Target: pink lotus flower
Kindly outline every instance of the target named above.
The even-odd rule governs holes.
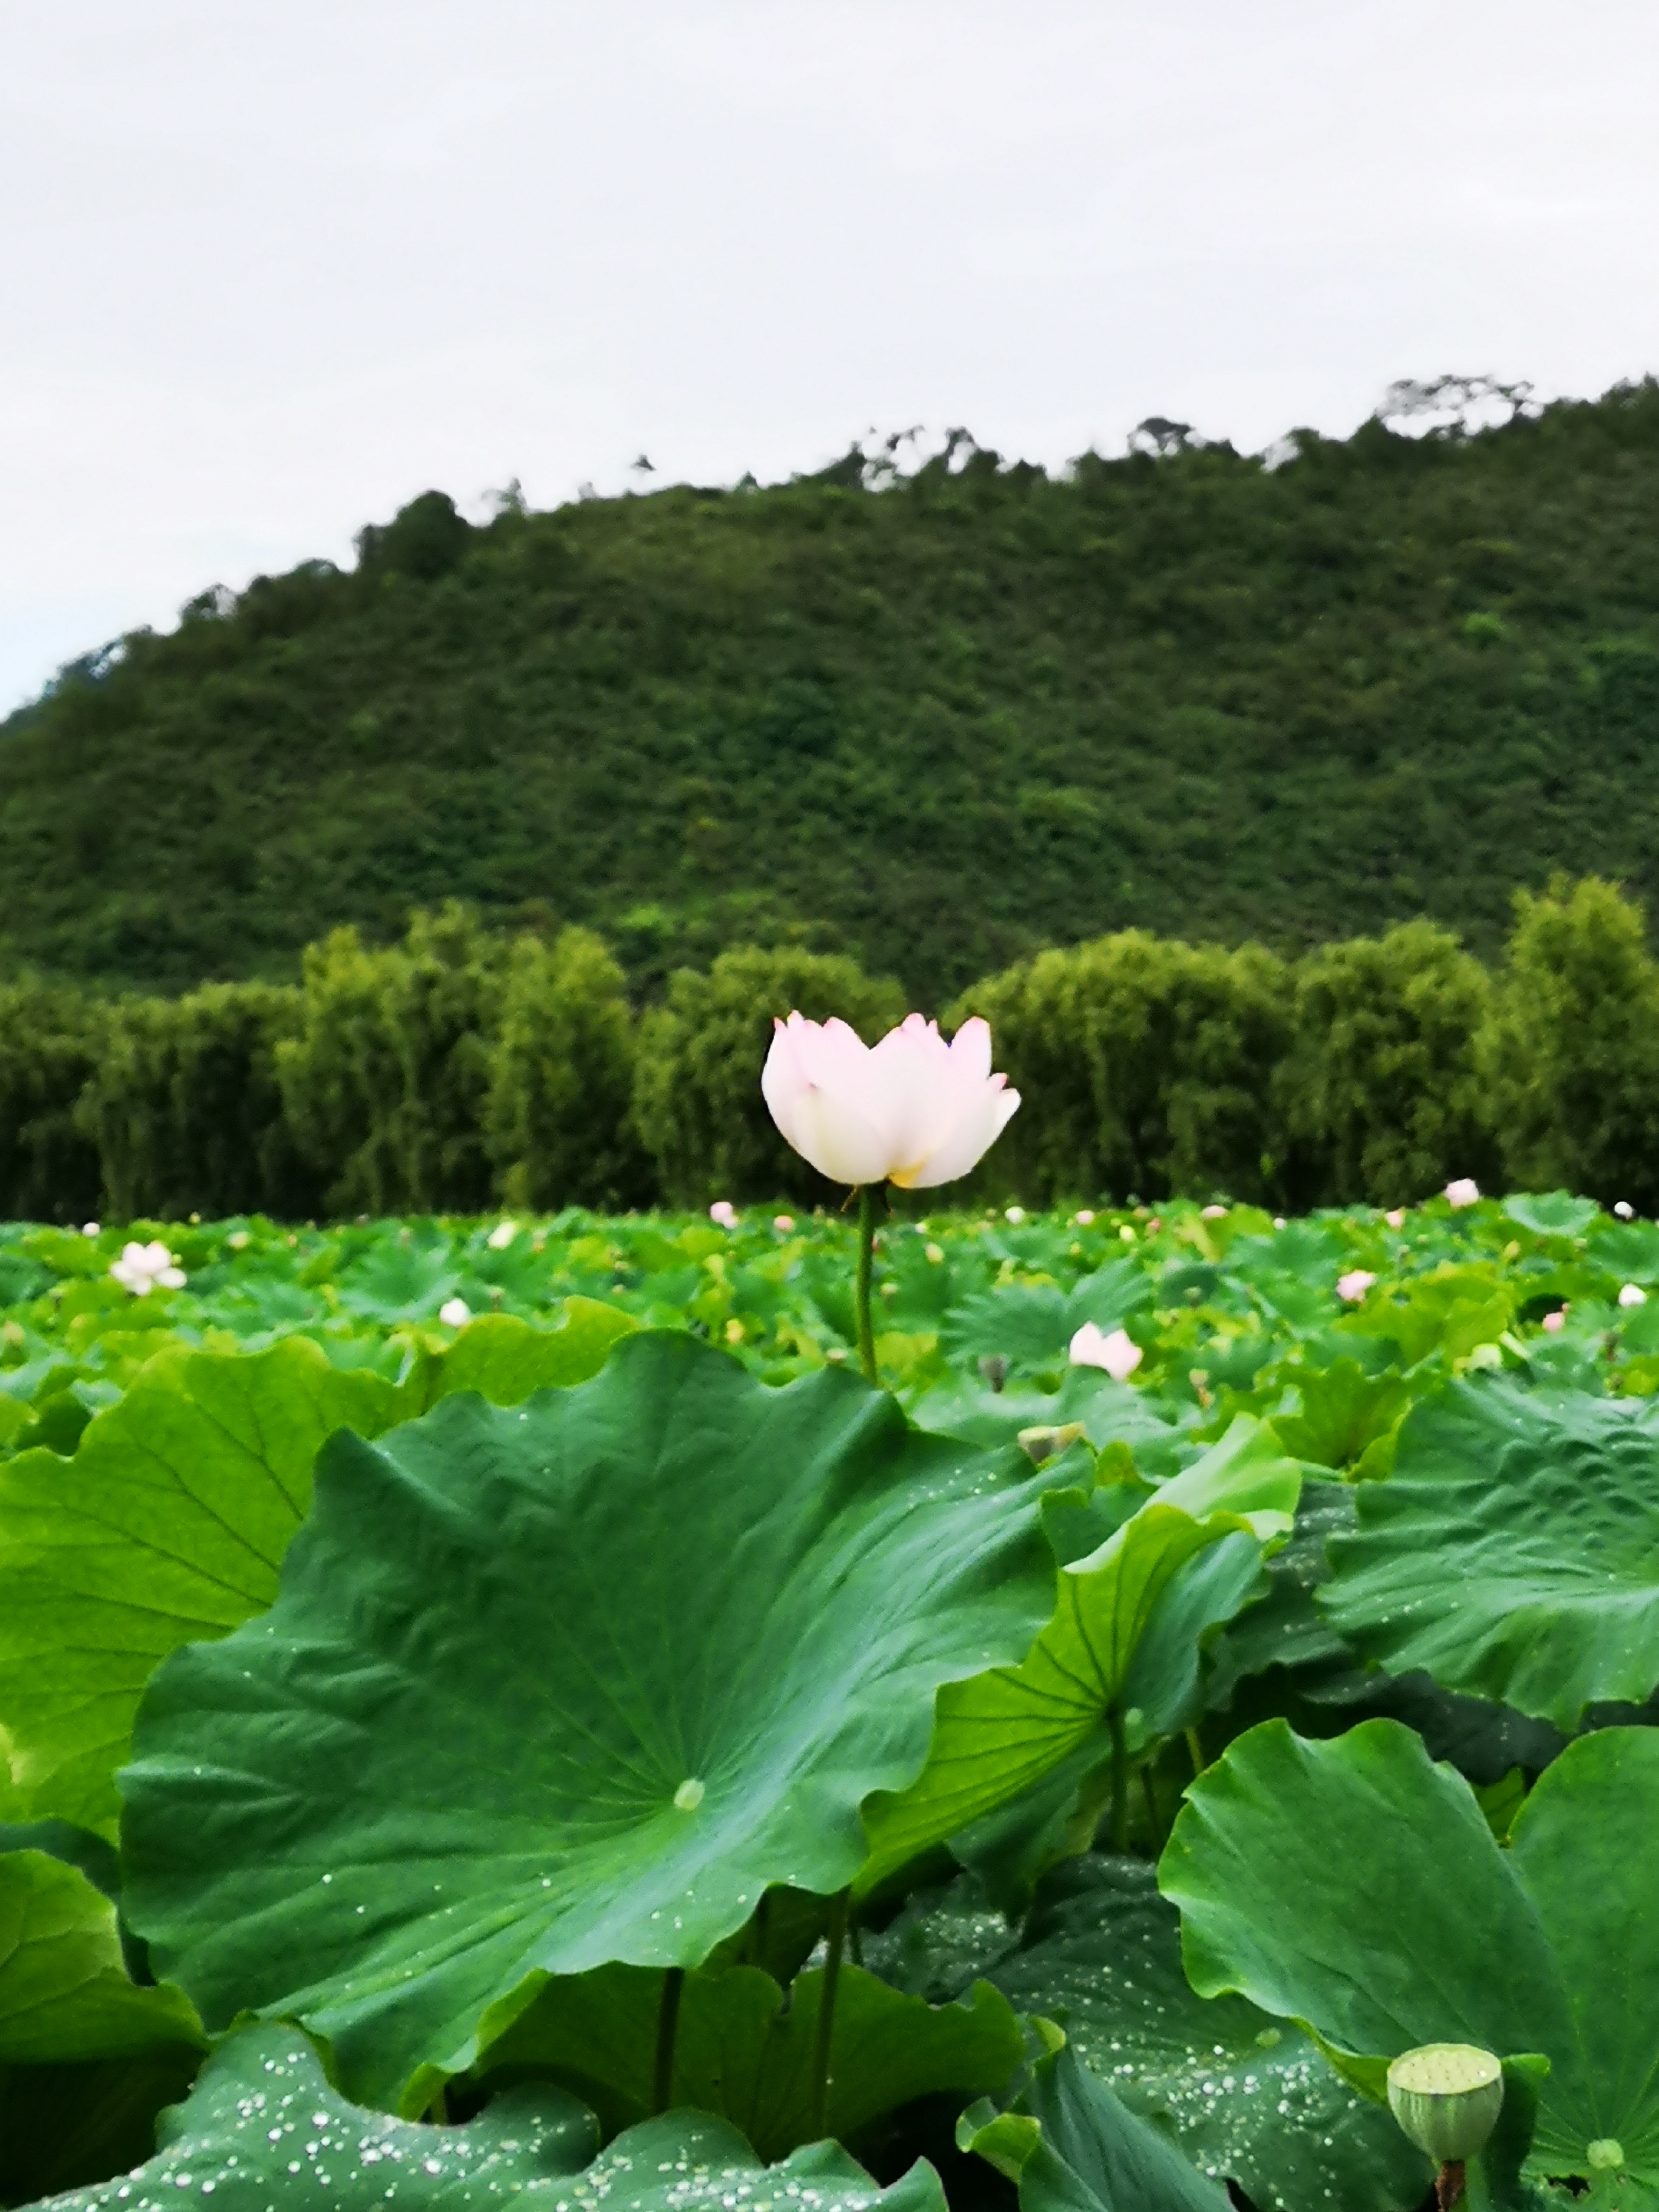
[[[1561,1332],[1564,1328],[1566,1316],[1565,1307],[1547,1314],[1542,1317],[1541,1327],[1547,1333],[1556,1334]]]
[[[713,1202],[708,1208],[709,1218],[717,1224],[727,1230],[734,1230],[738,1226],[736,1211],[731,1201],[721,1200]]]
[[[1120,1328],[1106,1334],[1092,1322],[1083,1324],[1071,1340],[1069,1349],[1070,1364],[1102,1368],[1117,1382],[1126,1382],[1143,1361],[1143,1350]]]
[[[1374,1273],[1363,1270],[1352,1270],[1339,1277],[1336,1286],[1339,1297],[1346,1303],[1360,1303],[1377,1279]]]
[[[1406,1217],[1406,1208],[1395,1208],[1389,1211],[1383,1217],[1389,1226],[1397,1231],[1403,1227]]]
[[[1228,1208],[1224,1205],[1212,1203],[1201,1208],[1201,1218],[1206,1220],[1218,1219],[1225,1217]]]
[[[786,1213],[781,1213],[774,1217],[773,1225],[775,1231],[783,1235],[790,1234],[795,1227],[794,1218]]]
[[[1452,1180],[1445,1188],[1444,1195],[1449,1206],[1455,1209],[1465,1208],[1480,1201],[1480,1193],[1474,1179],[1465,1177]]]
[[[966,1021],[947,1045],[935,1024],[914,1012],[870,1048],[844,1021],[811,1022],[793,1011],[787,1022],[778,1021],[762,1077],[763,1095],[777,1127],[793,1148],[831,1181],[861,1188],[890,1181],[904,1188],[933,1188],[966,1176],[994,1142],[1021,1103],[1002,1074],[991,1073],[991,1031],[979,1017]]]

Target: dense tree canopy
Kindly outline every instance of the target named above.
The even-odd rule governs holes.
[[[49,972],[175,989],[212,977],[295,975],[301,946],[343,924],[386,942],[416,907],[459,896],[495,923],[585,923],[614,945],[636,991],[733,943],[790,942],[853,955],[929,1005],[1039,946],[1131,927],[1290,952],[1425,912],[1490,954],[1508,927],[1511,894],[1565,866],[1659,890],[1659,799],[1642,769],[1659,721],[1659,392],[1651,381],[1479,434],[1407,438],[1372,420],[1345,443],[1303,434],[1279,467],[1213,446],[1082,460],[1059,479],[963,443],[908,478],[848,462],[775,489],[676,489],[469,525],[435,492],[362,535],[354,572],[319,563],[193,602],[172,635],[140,634],[80,665],[0,729],[0,956]]]

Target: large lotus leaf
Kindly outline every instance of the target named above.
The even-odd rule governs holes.
[[[468,1324],[434,1361],[425,1382],[422,1411],[442,1396],[474,1389],[495,1405],[514,1406],[544,1388],[568,1386],[590,1379],[603,1365],[616,1341],[641,1326],[632,1315],[602,1301],[574,1296],[565,1300],[561,1326],[551,1329],[535,1327],[510,1316],[483,1316]]]
[[[1357,1359],[1345,1357],[1326,1369],[1291,1370],[1301,1401],[1297,1413],[1276,1415],[1272,1424],[1285,1449],[1304,1462],[1337,1470],[1353,1466],[1370,1447],[1387,1436],[1411,1402],[1410,1387],[1398,1373],[1368,1374]]]
[[[403,2212],[472,2212],[483,2204],[596,2205],[614,2194],[634,2212],[724,2212],[733,2203],[811,2205],[815,2212],[945,2212],[937,2176],[923,2163],[884,2192],[833,2142],[817,2145],[769,2172],[730,2125],[698,2113],[678,2111],[629,2130],[597,2157],[593,2117],[566,2094],[550,2086],[510,2093],[465,2126],[416,2125],[347,2104],[329,2083],[314,2051],[290,2027],[261,2027],[239,2032],[216,2051],[188,2101],[163,2117],[157,2154],[125,2179],[54,2197],[38,2212],[134,2212],[209,2196],[216,2212],[385,2212],[389,2202]]]
[[[45,1850],[30,1849],[0,1853],[0,2064],[126,2057],[182,2045],[202,2048],[201,2027],[189,2002],[176,1988],[138,1985],[127,1971],[114,1904],[78,1867]]]
[[[1572,1732],[1589,1704],[1646,1701],[1659,1677],[1659,1401],[1547,1395],[1498,1380],[1455,1385],[1407,1417],[1390,1479],[1359,1486],[1354,1530],[1329,1542],[1332,1577],[1319,1593],[1322,1613],[1358,1651],[1397,1674],[1423,1668],[1447,1688],[1504,1703]]]
[[[1562,1189],[1547,1193],[1516,1194],[1504,1200],[1502,1210],[1505,1217],[1536,1236],[1570,1239],[1582,1237],[1601,1217],[1601,1210],[1595,1200],[1576,1196]]]
[[[132,1717],[145,1681],[167,1650],[225,1632],[273,1601],[282,1554],[309,1504],[313,1464],[324,1437],[341,1426],[373,1437],[452,1392],[477,1389],[497,1404],[515,1404],[537,1389],[583,1380],[599,1370],[617,1338],[636,1327],[629,1317],[594,1300],[571,1298],[558,1329],[538,1329],[507,1317],[481,1318],[401,1389],[364,1370],[341,1370],[310,1340],[292,1337],[254,1356],[167,1350],[148,1364],[123,1400],[93,1420],[70,1465],[48,1451],[27,1452],[0,1470],[0,1720],[9,1741],[14,1785],[7,1809],[78,1822],[112,1835],[118,1808],[112,1777],[128,1749]]]
[[[1308,2037],[1236,1996],[1207,2001],[1194,1994],[1181,1966],[1178,1914],[1158,1893],[1152,1870],[1137,1860],[1088,1856],[1054,1869],[1025,1928],[1020,1948],[988,1965],[988,1975],[1018,2009],[1063,2020],[1069,2043],[1090,2068],[1134,2110],[1173,2125],[1182,2151],[1206,2174],[1233,2179],[1264,2212],[1325,2212],[1331,2203],[1402,2209],[1421,2203],[1432,2176],[1425,2160],[1410,2148],[1389,2114],[1361,2097],[1333,2070]]]
[[[823,1973],[817,1969],[799,1977],[788,1993],[757,1968],[737,1967],[721,1974],[687,1976],[678,2006],[672,2102],[729,2118],[763,2157],[774,2160],[813,2138],[813,2081]],[[983,1982],[967,2001],[933,2007],[848,1964],[842,1969],[833,2021],[825,2134],[849,2141],[877,2118],[924,2094],[952,2091],[967,2097],[1003,2090],[1024,2061],[1024,2035],[1008,2001]],[[550,2075],[595,2110],[607,2132],[637,2121],[653,2111],[654,2048],[664,1976],[647,1969],[613,1966],[550,1984],[485,2057],[490,2071],[522,2069]]]
[[[177,1652],[150,1685],[124,1792],[130,1917],[216,2025],[246,2006],[295,2014],[331,2040],[348,2087],[417,2111],[434,2079],[465,2068],[531,2000],[544,1978],[607,1963],[695,1966],[750,1916],[769,1884],[833,1893],[850,1882],[866,1854],[859,1808],[872,1790],[903,1789],[923,1766],[939,1686],[1024,1653],[1052,1605],[1054,1567],[1040,1526],[1044,1478],[1018,1453],[991,1456],[909,1430],[892,1401],[831,1370],[775,1391],[682,1332],[628,1337],[595,1381],[507,1413],[457,1396],[374,1445],[343,1434],[320,1456],[313,1512],[288,1555],[277,1606],[223,1643]]]
[[[1230,2198],[1216,2182],[1200,2173],[1157,2127],[1133,2111],[1083,2064],[1068,2045],[1037,2063],[1029,2087],[1006,2112],[996,2114],[988,2103],[963,2114],[957,2130],[959,2146],[981,2156],[1018,2184],[1021,2212],[1229,2212]]]
[[[1262,1555],[1259,1540],[1237,1517],[1216,1513],[1202,1522],[1164,1502],[1161,1495],[1133,1514],[1097,1552],[1060,1571],[1054,1615],[1024,1661],[949,1686],[939,1694],[937,1723],[927,1767],[907,1791],[872,1800],[865,1816],[872,1848],[858,1886],[867,1894],[932,1844],[960,1832],[1031,1788],[1093,1743],[1108,1757],[1111,1720],[1136,1713],[1140,1740],[1183,1725],[1199,1681],[1204,1633],[1238,1612],[1258,1583]]]
[[[127,1749],[134,1711],[145,1682],[164,1655],[188,1640],[218,1637],[273,1601],[280,1559],[308,1504],[312,1464],[325,1436],[346,1424],[374,1434],[394,1417],[395,1391],[375,1376],[337,1371],[314,1344],[294,1338],[256,1356],[167,1351],[148,1364],[122,1401],[92,1420],[72,1461],[37,1449],[0,1467],[0,1708],[21,1803],[31,1812],[112,1832],[118,1807],[112,1777]]]
[[[1221,1438],[1158,1490],[1159,1502],[1199,1517],[1223,1511],[1249,1518],[1258,1534],[1284,1534],[1291,1526],[1299,1499],[1302,1475],[1298,1464],[1288,1457],[1270,1427],[1243,1413],[1235,1418]]]
[[[1659,2183],[1659,1917],[1652,1911],[1651,1846],[1659,1818],[1659,1730],[1609,1729],[1575,1741],[1540,1778],[1499,1847],[1470,1788],[1449,1769],[1434,1766],[1414,1733],[1390,1721],[1370,1721],[1332,1742],[1304,1742],[1277,1721],[1248,1732],[1191,1786],[1158,1871],[1161,1887],[1181,1908],[1186,1972],[1203,1996],[1238,1992],[1275,2015],[1301,2021],[1374,2081],[1389,2057],[1430,2040],[1468,2041],[1505,2055],[1531,2050],[1549,2057],[1532,2157],[1535,2169],[1550,2176],[1594,2176],[1616,2143],[1618,2168],[1650,2189]]]

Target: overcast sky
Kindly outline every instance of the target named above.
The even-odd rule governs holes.
[[[963,424],[1003,452],[1057,464],[1161,412],[1255,450],[1298,423],[1346,434],[1396,376],[1488,371],[1581,396],[1659,368],[1659,8],[1642,0],[602,0],[56,1],[7,11],[0,57],[0,712],[36,690],[62,660],[140,623],[169,627],[185,597],[319,554],[347,561],[354,531],[435,484],[470,510],[516,475],[534,507],[625,485],[642,450],[666,478],[767,479],[821,465],[871,428]]]

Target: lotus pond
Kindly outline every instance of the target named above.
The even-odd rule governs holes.
[[[1405,2212],[1463,2190],[1472,2207],[1659,2204],[1659,1230],[1560,1194],[1276,1222],[1247,1207],[893,1214],[875,1250],[878,1389],[858,1372],[853,1221],[836,1215],[389,1221],[313,1230],[264,1221],[0,1231],[0,2202],[147,2212],[200,2197],[231,2212],[541,2205],[550,2212]],[[1389,2062],[1435,2043],[1475,2045],[1502,2061],[1502,2111],[1485,2150],[1438,2172],[1389,2113]]]

